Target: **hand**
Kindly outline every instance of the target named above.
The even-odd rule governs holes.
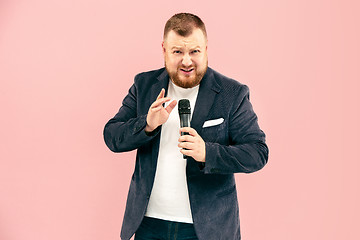
[[[180,151],[183,154],[194,158],[196,161],[201,162],[205,162],[206,152],[205,147],[205,143],[201,137],[196,131],[195,129],[188,127],[183,127],[185,128],[180,128],[180,135],[181,133],[182,132],[188,132],[189,134],[190,135],[186,135],[180,136],[179,141],[178,147],[181,148]]]
[[[171,100],[169,97],[164,97],[165,93],[165,89],[162,89],[157,98],[155,102],[153,102],[148,111],[147,120],[146,118],[147,124],[144,131],[149,132],[150,132],[154,131],[157,127],[165,123],[167,120],[171,112],[174,108],[176,105],[176,100],[174,100],[165,108],[164,109],[163,104]]]

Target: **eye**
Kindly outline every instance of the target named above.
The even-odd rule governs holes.
[[[178,50],[176,50],[172,52],[175,54],[180,54],[182,52]]]
[[[199,50],[193,50],[192,53],[199,53],[201,51]]]

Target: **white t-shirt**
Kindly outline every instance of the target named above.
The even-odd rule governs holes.
[[[160,140],[159,152],[155,177],[154,183],[149,202],[145,216],[172,221],[189,223],[193,223],[189,199],[186,176],[186,161],[180,151],[178,144],[180,122],[177,106],[172,111],[166,123],[162,125]],[[199,85],[192,88],[187,89],[179,87],[174,84],[169,80],[168,92],[167,96],[174,100],[186,99],[190,100],[191,112],[192,115],[198,93]],[[170,103],[168,102],[165,106],[166,106]]]

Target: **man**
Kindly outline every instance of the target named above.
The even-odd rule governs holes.
[[[224,76],[208,67],[207,54],[207,36],[204,24],[199,17],[188,13],[181,13],[173,16],[166,22],[162,46],[165,63],[165,68],[138,74],[118,113],[105,125],[104,138],[107,145],[114,153],[137,149],[136,165],[131,181],[120,238],[129,240],[135,232],[135,239],[165,239],[236,240],[240,239],[240,230],[237,195],[234,177],[235,172],[251,173],[259,170],[266,164],[268,157],[268,149],[265,143],[265,135],[259,128],[256,116],[249,101],[249,92],[248,87]],[[192,113],[191,127],[180,128],[179,116],[175,108],[179,99],[189,99]],[[190,134],[181,136],[179,132],[186,132]]]

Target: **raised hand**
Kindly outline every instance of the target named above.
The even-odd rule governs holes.
[[[163,104],[171,100],[169,97],[164,97],[165,95],[165,89],[162,89],[157,98],[155,102],[153,102],[149,109],[146,121],[147,121],[147,126],[146,124],[145,130],[146,132],[150,132],[154,131],[157,127],[165,123],[169,117],[169,116],[171,112],[177,104],[176,100],[174,100],[165,108],[164,109]]]

